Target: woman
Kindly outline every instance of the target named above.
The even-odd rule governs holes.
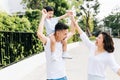
[[[96,39],[96,40],[95,44],[89,40],[88,36],[86,36],[86,35],[83,31],[75,21],[73,17],[74,24],[77,30],[80,35],[80,37],[82,40],[90,50],[90,54],[88,62],[88,80],[106,80],[105,73],[106,67],[108,66],[115,72],[120,76],[120,65],[117,64],[114,58],[113,52],[114,50],[114,44],[112,38],[107,33],[103,32],[100,33]]]

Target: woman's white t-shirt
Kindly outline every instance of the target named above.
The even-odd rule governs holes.
[[[108,66],[115,72],[117,73],[118,69],[120,69],[120,67],[116,62],[114,58],[114,57],[113,53],[108,53],[107,51],[98,55],[95,55],[96,46],[95,45],[93,42],[91,42],[85,33],[82,33],[80,36],[80,37],[82,40],[87,46],[90,50],[89,58],[88,63],[88,74],[93,75],[100,76],[101,77],[105,77],[105,71]]]

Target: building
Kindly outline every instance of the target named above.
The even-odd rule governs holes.
[[[21,1],[23,0],[0,0],[0,11],[4,11],[8,13],[9,14],[11,14],[17,12],[24,12],[25,11],[24,6],[25,5],[21,5]]]

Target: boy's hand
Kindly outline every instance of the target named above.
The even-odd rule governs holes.
[[[42,15],[46,17],[47,16],[47,12],[46,9],[42,9]]]
[[[71,10],[67,10],[66,12],[67,16],[72,16],[73,14],[73,12]]]

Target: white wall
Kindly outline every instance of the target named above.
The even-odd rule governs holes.
[[[23,12],[24,10],[23,11],[23,6],[20,4],[22,0],[8,0],[8,4],[10,13],[19,12]]]
[[[9,12],[8,1],[9,0],[0,0],[0,10],[3,11],[7,12],[8,13]]]
[[[12,13],[19,12],[24,12],[24,11],[23,7],[25,7],[20,4],[22,0],[0,0],[0,10],[5,11],[10,14]]]

